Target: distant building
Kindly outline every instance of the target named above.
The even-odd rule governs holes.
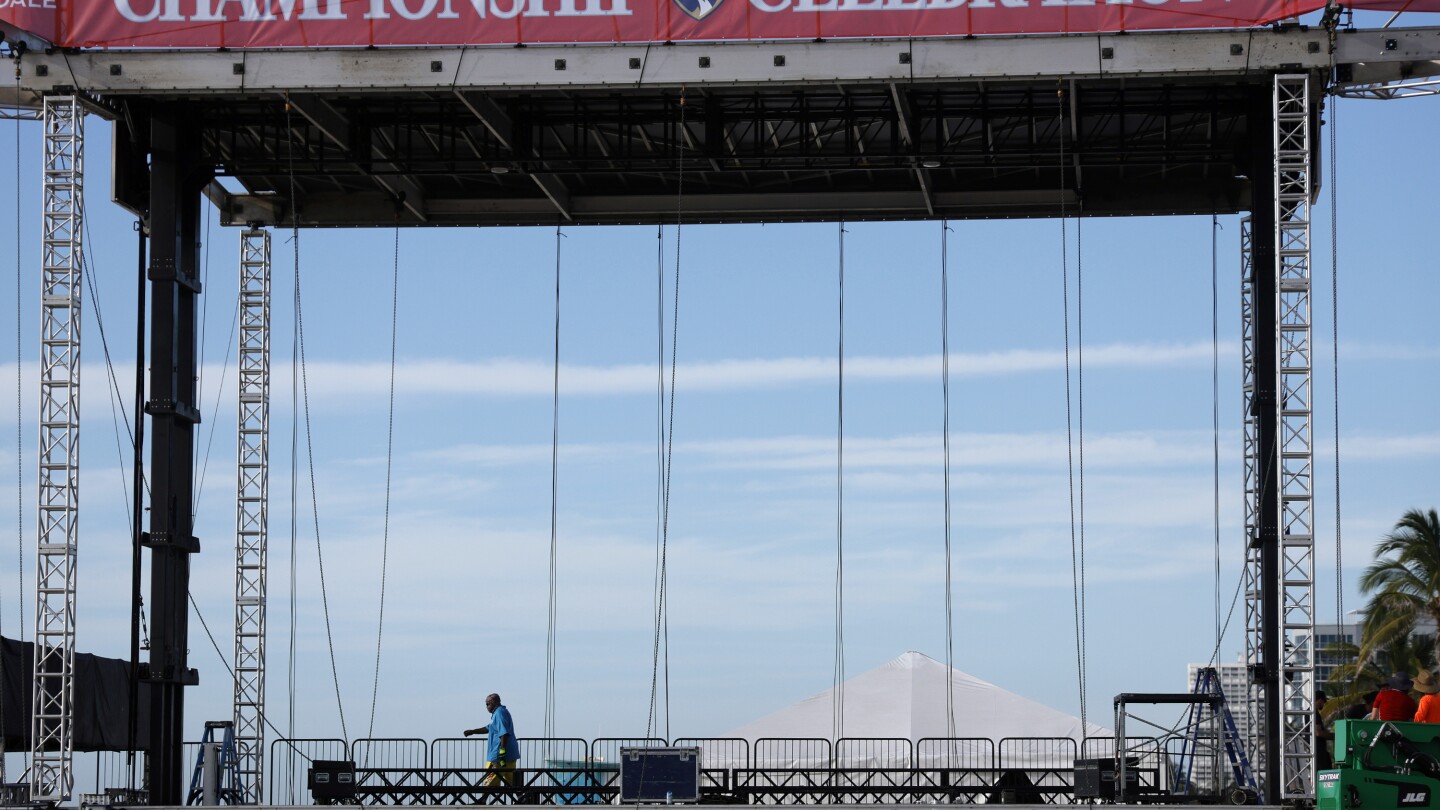
[[[1342,664],[1347,663],[1346,656],[1336,654],[1330,649],[1337,644],[1359,645],[1360,632],[1358,624],[1316,624],[1314,649],[1315,659],[1315,673],[1316,687],[1322,690],[1335,669]]]

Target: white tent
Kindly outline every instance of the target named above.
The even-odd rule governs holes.
[[[909,740],[919,767],[956,759],[955,745],[933,742],[917,746],[922,739],[950,737],[946,717],[947,685],[954,695],[955,738],[987,738],[999,746],[1002,738],[1050,738],[1045,744],[1008,743],[998,767],[1014,767],[1042,760],[1062,760],[1061,747],[1078,756],[1083,736],[1111,736],[1111,731],[1092,723],[1083,728],[1080,719],[1003,689],[916,652],[908,652],[885,664],[844,682],[843,738],[895,738]],[[833,737],[833,687],[726,733],[724,737],[750,740],[753,767],[791,767],[822,766],[826,746],[817,741]],[[900,751],[911,750],[901,744],[889,747],[858,742],[845,744],[848,750],[833,750],[836,764],[842,767],[913,767],[909,762],[896,762]],[[756,746],[756,740],[816,738],[815,745],[768,743]],[[968,761],[988,747],[978,743],[958,756]],[[707,767],[720,767],[716,756],[706,750]],[[1054,737],[1074,740],[1073,750],[1060,743],[1058,749]]]

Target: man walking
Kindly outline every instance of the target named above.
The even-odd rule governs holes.
[[[489,772],[482,783],[486,787],[515,785],[516,768],[519,758],[519,747],[510,713],[502,703],[498,693],[491,693],[485,700],[486,709],[492,714],[488,726],[464,730],[464,736],[468,737],[477,734],[488,734],[486,767]]]

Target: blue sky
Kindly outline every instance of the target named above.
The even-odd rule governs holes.
[[[833,224],[685,227],[681,263],[678,382],[669,545],[671,736],[716,735],[831,685],[834,634],[837,224]],[[549,525],[555,229],[411,229],[400,233],[397,396],[386,625],[374,736],[443,737],[484,722],[484,693],[501,691],[523,735],[539,735],[543,715]],[[1107,726],[1115,693],[1182,689],[1185,664],[1208,659],[1214,642],[1210,217],[1086,220],[1078,284],[1075,222],[1069,224],[1071,314],[1083,286],[1089,719]],[[955,661],[958,668],[1064,711],[1077,712],[1067,481],[1060,222],[952,222],[949,238]],[[558,534],[557,732],[576,737],[639,735],[645,728],[650,679],[656,512],[656,228],[563,229]],[[1440,507],[1440,343],[1432,316],[1440,285],[1431,196],[1440,183],[1440,160],[1424,145],[1440,127],[1440,101],[1339,102],[1339,345],[1345,609],[1361,605],[1354,583],[1375,542],[1405,509]],[[944,660],[939,223],[851,223],[846,225],[845,545],[847,674],[857,674],[911,649]],[[374,661],[384,505],[392,231],[305,231],[299,244],[319,518],[348,735],[366,735]],[[231,649],[235,390],[232,326],[238,234],[213,224],[207,228],[202,448],[208,445],[191,590],[227,658]],[[128,455],[118,455],[97,319],[85,304],[79,643],[81,650],[124,656],[128,641]],[[16,194],[0,198],[0,230],[11,243],[19,207],[24,594],[17,593],[14,393],[0,434],[1,544],[0,629],[14,637],[22,598],[27,625],[33,618],[39,192],[37,124],[0,123],[0,154],[22,148]],[[292,243],[275,232],[269,698],[272,719],[285,725],[290,573]],[[133,376],[134,237],[129,216],[108,202],[108,126],[92,117],[88,125],[88,258],[127,410]],[[1241,555],[1238,218],[1225,216],[1218,232],[1221,594],[1229,607]],[[1317,604],[1322,621],[1336,616],[1329,187],[1315,213]],[[296,735],[340,735],[323,627],[304,457],[298,483]],[[203,673],[186,710],[189,727],[229,715],[230,685],[219,658],[192,617],[191,660]],[[14,330],[0,336],[0,381],[15,389]],[[1238,610],[1220,652],[1232,660],[1243,646]],[[666,307],[674,272],[674,227],[665,228]],[[0,312],[15,313],[14,283],[0,288]]]

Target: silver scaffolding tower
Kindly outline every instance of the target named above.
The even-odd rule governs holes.
[[[260,804],[263,796],[263,780],[269,462],[268,449],[270,381],[270,232],[251,228],[241,233],[239,316],[240,321],[238,455],[235,591],[234,710],[234,739],[239,768],[239,787],[244,803]]]
[[[83,174],[83,110],[76,95],[45,97],[43,107],[43,180],[42,291],[38,471],[38,533],[36,575],[35,648],[31,734],[30,799],[51,803],[67,800],[72,792],[73,713],[76,583],[76,555],[78,534],[79,444]]]
[[[1310,216],[1312,199],[1310,78],[1305,74],[1277,75],[1274,88],[1275,196],[1278,390],[1279,394],[1280,615],[1271,619],[1270,628],[1280,633],[1282,799],[1286,800],[1315,798],[1314,713],[1314,585],[1311,298],[1311,247]]]
[[[1246,657],[1253,678],[1248,705],[1255,730],[1256,769],[1270,776],[1261,783],[1278,786],[1279,796],[1265,796],[1267,802],[1314,799],[1315,793],[1314,706],[1314,583],[1311,304],[1312,111],[1310,78],[1300,73],[1275,76],[1272,100],[1272,206],[1264,215],[1274,261],[1262,261],[1257,249],[1258,225],[1250,220],[1242,225],[1242,337],[1246,407],[1243,437],[1246,550]]]

